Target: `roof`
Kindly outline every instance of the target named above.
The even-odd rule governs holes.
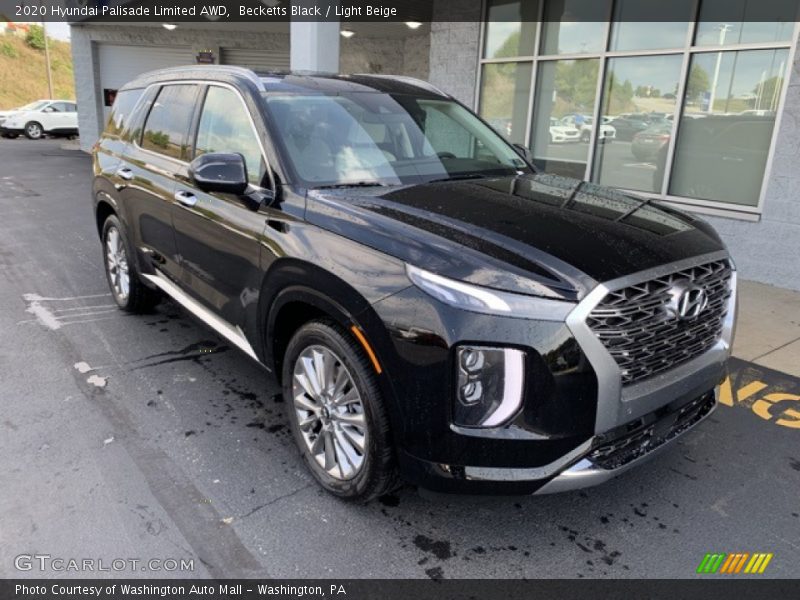
[[[158,70],[143,74],[124,86],[123,89],[147,86],[161,81],[190,80],[207,80],[255,87],[256,91],[265,92],[335,94],[345,92],[369,92],[425,95],[443,97],[447,95],[427,82],[409,77],[401,76],[357,74],[351,75],[299,72],[256,72],[242,67],[214,65],[194,65],[183,67],[175,67]]]

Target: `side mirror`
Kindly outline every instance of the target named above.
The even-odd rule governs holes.
[[[533,156],[529,149],[525,146],[521,144],[515,143],[513,145],[515,149],[518,153],[526,162],[531,163],[533,162]]]
[[[200,190],[207,192],[216,192],[240,195],[244,194],[248,186],[248,182],[245,161],[242,155],[234,153],[208,153],[195,158],[189,166],[189,175]]]

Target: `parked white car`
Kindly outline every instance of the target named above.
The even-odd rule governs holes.
[[[78,114],[75,102],[62,100],[40,100],[14,110],[0,112],[0,136],[8,138],[15,138],[23,134],[30,139],[39,139],[45,135],[56,136],[78,136]]]
[[[560,124],[575,127],[580,131],[580,140],[586,143],[590,141],[594,121],[593,117],[587,116],[583,116],[581,124],[576,124],[576,115],[570,115],[561,119]],[[606,121],[604,116],[598,132],[598,136],[601,141],[610,142],[616,137],[616,129]]]
[[[550,118],[549,134],[551,143],[558,143],[579,142],[581,133],[578,129],[571,125],[564,125],[554,118]]]

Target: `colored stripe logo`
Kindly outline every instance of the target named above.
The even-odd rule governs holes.
[[[773,557],[773,553],[707,553],[699,565],[696,572],[699,574],[763,574]]]

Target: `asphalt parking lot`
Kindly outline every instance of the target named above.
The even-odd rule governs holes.
[[[737,359],[734,375],[717,412],[658,458],[602,487],[555,496],[506,498],[432,496],[408,487],[365,506],[348,505],[318,490],[304,469],[286,426],[277,388],[264,371],[168,301],[148,316],[127,316],[113,308],[102,270],[101,253],[90,206],[90,159],[83,153],[62,148],[63,141],[0,140],[0,468],[0,577],[88,576],[92,573],[18,571],[13,564],[20,553],[83,559],[194,559],[193,572],[123,571],[116,575],[223,577],[384,578],[693,577],[706,552],[774,552],[765,577],[798,577],[800,570],[800,399],[800,378]],[[776,325],[780,330],[799,329],[800,306],[793,320]]]

